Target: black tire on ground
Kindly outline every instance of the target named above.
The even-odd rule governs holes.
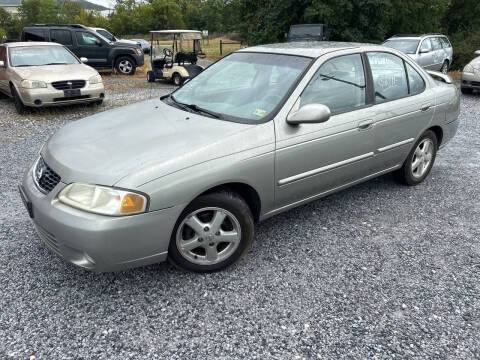
[[[148,71],[147,74],[147,81],[150,82],[155,82],[155,75],[153,71]]]
[[[184,80],[180,74],[178,73],[174,73],[172,77],[172,82],[177,86],[181,86],[183,84]]]
[[[472,94],[473,90],[474,89],[463,87],[461,87],[461,90],[462,94]]]
[[[403,165],[401,168],[394,172],[394,176],[395,180],[402,184],[406,185],[413,186],[417,185],[424,181],[427,176],[428,176],[435,161],[438,148],[438,142],[436,134],[432,130],[427,130],[417,141],[412,148]],[[428,140],[430,140],[432,147],[431,160],[424,172],[421,176],[414,176],[414,170],[412,164],[419,156],[416,154],[418,146]]]
[[[98,100],[94,103],[98,106],[101,106],[103,102],[103,99],[99,99],[101,100]]]
[[[116,60],[115,65],[116,72],[123,75],[134,75],[136,70],[136,66],[135,62],[131,57],[127,56],[121,56]]]
[[[196,272],[211,272],[223,269],[237,262],[246,254],[252,243],[254,234],[254,220],[250,208],[242,197],[230,191],[220,191],[199,196],[188,205],[182,213],[176,223],[171,236],[168,255],[169,261],[176,266],[185,270]],[[219,262],[211,264],[197,264],[187,259],[180,251],[177,244],[177,237],[180,225],[194,212],[206,208],[216,208],[227,211],[235,217],[240,227],[240,240],[236,249],[226,258]],[[206,242],[211,240],[204,239],[203,247],[209,246]],[[199,213],[199,218],[203,213]],[[219,249],[216,244],[215,249]]]
[[[27,108],[23,103],[19,95],[14,86],[11,86],[11,91],[14,104],[16,110],[18,114],[23,114],[26,112]]]
[[[440,71],[441,72],[444,74],[447,74],[448,72],[449,63],[448,60],[445,60],[443,63],[441,68]]]

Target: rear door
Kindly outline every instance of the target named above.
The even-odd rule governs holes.
[[[433,70],[440,70],[442,66],[446,56],[446,54],[443,48],[442,43],[439,37],[432,37],[431,40],[433,51],[434,64],[433,65]]]
[[[51,29],[50,32],[50,38],[52,42],[55,42],[63,45],[70,49],[73,53],[74,47],[72,35],[72,31],[63,29]]]
[[[368,52],[367,56],[371,70],[375,94],[374,116],[375,124],[375,172],[391,169],[403,163],[413,144],[420,134],[428,125],[434,113],[435,103],[435,96],[432,90],[426,86],[426,82],[414,66],[396,55],[386,52]]]

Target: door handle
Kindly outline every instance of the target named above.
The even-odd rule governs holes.
[[[368,120],[363,121],[358,124],[358,129],[362,131],[368,130],[372,128],[374,123],[373,120],[370,119]]]
[[[425,112],[429,111],[431,109],[432,105],[430,104],[426,104],[421,107],[420,111]]]

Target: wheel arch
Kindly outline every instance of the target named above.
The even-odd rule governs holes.
[[[443,130],[440,126],[436,125],[437,126],[433,126],[427,129],[426,131],[430,130],[434,132],[437,138],[437,147],[439,148],[442,142],[443,138]]]

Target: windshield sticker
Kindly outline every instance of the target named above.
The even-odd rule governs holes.
[[[257,116],[262,117],[266,114],[267,111],[262,109],[256,109],[253,114]]]

